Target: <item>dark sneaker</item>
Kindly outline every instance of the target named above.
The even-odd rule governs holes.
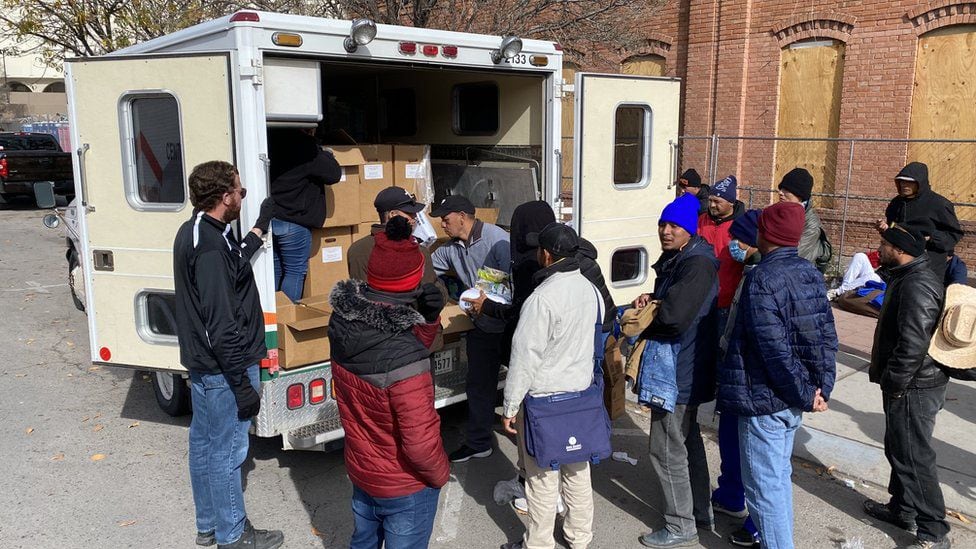
[[[643,545],[655,549],[666,549],[684,547],[697,547],[699,544],[697,534],[689,536],[678,536],[671,533],[668,529],[664,528],[641,536],[638,541]]]
[[[472,449],[466,445],[463,445],[457,450],[453,452],[449,455],[449,460],[454,463],[460,463],[465,462],[473,458],[487,458],[492,454],[493,450],[491,447],[485,450],[480,451]]]
[[[203,533],[205,532],[198,532],[196,537],[195,544],[199,546],[211,546],[216,544],[215,533],[214,531]]]
[[[276,530],[262,530],[254,529],[250,522],[246,520],[244,531],[239,539],[234,543],[223,545],[218,545],[218,549],[278,549],[283,543],[284,539],[283,532]]]
[[[871,517],[896,526],[903,529],[912,534],[917,533],[917,525],[914,519],[906,519],[894,512],[885,504],[871,500],[865,500],[863,506],[866,513]]]
[[[915,542],[907,549],[951,549],[951,544],[948,537],[944,537],[943,539],[936,541],[916,539]]]
[[[724,514],[733,518],[742,519],[746,518],[749,514],[746,508],[744,507],[740,510],[734,510],[726,507],[712,500],[712,508],[715,513],[719,513]]]
[[[740,528],[729,535],[728,540],[731,544],[740,547],[748,547],[754,549],[759,549],[761,546],[759,539],[750,532],[744,528]]]
[[[520,541],[512,542],[501,545],[501,549],[523,549],[523,544],[521,540]]]

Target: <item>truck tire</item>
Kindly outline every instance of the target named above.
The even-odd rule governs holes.
[[[68,283],[72,299],[76,308],[80,311],[85,312],[86,308],[84,300],[80,297],[76,289],[76,277],[83,271],[79,268],[80,264],[77,251],[72,244],[66,254],[68,265]]]
[[[155,371],[152,375],[152,384],[156,400],[161,409],[170,416],[177,417],[185,415],[191,412],[190,389],[186,382],[180,374]]]

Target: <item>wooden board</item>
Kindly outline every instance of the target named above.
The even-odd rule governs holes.
[[[843,81],[844,45],[838,42],[820,42],[816,44],[783,49],[781,53],[780,76],[780,90],[777,137],[801,137],[830,138],[837,137],[839,132],[841,97]],[[805,168],[812,174],[815,183],[814,192],[834,193],[837,168],[837,142],[797,142],[779,141],[776,146],[776,165],[773,184],[777,184],[785,173],[797,167]],[[832,207],[831,200],[815,200],[816,204],[825,207]]]
[[[627,59],[621,64],[621,74],[647,76],[664,76],[667,63],[663,57],[655,55],[647,55],[645,56],[634,56]]]
[[[562,97],[561,112],[561,163],[561,193],[570,199],[565,206],[571,205],[571,197],[573,190],[573,173],[574,145],[573,141],[574,129],[574,94],[567,94]],[[564,67],[562,72],[564,81],[572,86],[577,71],[576,67],[567,63]],[[556,212],[558,220],[560,213]]]
[[[954,26],[930,32],[919,39],[916,64],[915,82],[911,118],[910,137],[920,139],[976,139],[976,30],[976,26]],[[976,202],[976,144],[909,143],[907,160],[925,162],[929,168],[929,178],[933,189],[953,201]],[[959,208],[956,213],[961,219],[976,220],[976,208]]]

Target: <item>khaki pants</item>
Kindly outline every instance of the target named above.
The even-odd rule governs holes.
[[[552,549],[554,545],[554,530],[558,496],[561,491],[567,511],[563,527],[563,535],[571,549],[586,549],[592,539],[593,501],[589,462],[562,465],[559,471],[539,467],[534,458],[526,454],[524,436],[524,416],[521,410],[517,416],[519,461],[524,464],[526,479],[525,491],[528,508],[528,525],[523,540],[523,549]]]

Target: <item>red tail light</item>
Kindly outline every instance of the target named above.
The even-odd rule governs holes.
[[[9,172],[8,171],[8,163],[6,158],[0,158],[0,177],[4,178],[8,177]]]
[[[99,355],[102,360],[105,361],[110,361],[112,356],[111,350],[106,347],[102,347],[99,351]]]
[[[442,53],[444,57],[453,58],[457,57],[458,53],[458,47],[456,46],[446,45],[441,48]]]
[[[309,383],[309,404],[319,404],[325,401],[325,380],[320,378],[314,380]]]
[[[287,390],[286,405],[289,410],[293,410],[304,406],[305,403],[304,384],[295,384],[288,387]]]
[[[260,18],[258,14],[254,12],[245,11],[241,11],[233,14],[230,19],[230,22],[260,22]]]
[[[425,56],[436,56],[438,53],[438,46],[434,45],[423,45],[422,51]]]
[[[417,44],[413,42],[399,42],[399,51],[403,54],[415,54],[417,50]]]

